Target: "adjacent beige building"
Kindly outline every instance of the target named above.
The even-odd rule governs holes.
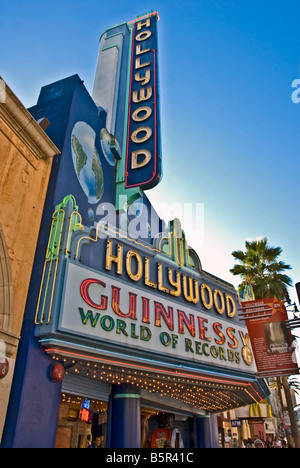
[[[3,429],[14,369],[15,361],[21,329],[40,225],[52,165],[53,157],[60,152],[43,130],[45,119],[38,124],[0,76],[1,91],[0,108],[0,442]]]

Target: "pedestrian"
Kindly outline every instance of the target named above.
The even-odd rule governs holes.
[[[263,441],[259,438],[260,437],[256,435],[255,438],[254,444],[254,448],[265,448]]]
[[[239,448],[239,445],[238,440],[235,436],[233,439],[231,448]]]
[[[248,438],[248,440],[246,444],[246,448],[254,448],[254,444],[252,439],[250,438]]]
[[[101,437],[99,436],[94,436],[92,442],[92,444],[87,448],[101,448]]]
[[[270,437],[267,437],[266,442],[266,448],[272,448],[272,441]]]
[[[241,437],[239,441],[239,448],[246,448],[243,438]]]
[[[282,441],[277,437],[275,437],[273,445],[273,448],[283,448],[282,443]]]
[[[288,448],[287,440],[284,438],[281,439],[282,443],[282,448]]]

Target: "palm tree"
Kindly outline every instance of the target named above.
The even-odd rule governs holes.
[[[232,253],[233,257],[240,262],[233,267],[230,271],[233,275],[240,275],[243,281],[238,287],[241,291],[247,284],[252,286],[255,297],[260,299],[265,298],[271,298],[275,296],[280,300],[284,300],[290,302],[288,287],[292,286],[292,279],[283,272],[292,268],[278,259],[282,252],[281,247],[273,247],[269,246],[267,236],[263,239],[245,242],[246,251],[237,250]]]

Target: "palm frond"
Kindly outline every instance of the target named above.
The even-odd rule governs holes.
[[[232,252],[232,256],[240,263],[234,265],[230,272],[234,275],[240,276],[242,280],[240,287],[244,284],[251,285],[253,289],[256,298],[267,298],[276,296],[279,300],[290,300],[288,291],[288,287],[292,287],[292,282],[291,278],[283,273],[286,270],[290,270],[291,266],[286,264],[278,259],[282,252],[281,247],[272,247],[268,245],[268,237],[262,239],[253,241],[245,241],[245,251],[237,250]]]

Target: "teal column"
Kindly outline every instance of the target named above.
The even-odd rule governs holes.
[[[208,416],[199,416],[201,417],[196,417],[196,422],[197,436],[196,441],[197,439],[197,448],[210,448],[210,423],[209,425],[210,417]]]
[[[211,448],[220,448],[219,443],[218,423],[217,414],[211,414],[210,419],[210,442]]]
[[[119,385],[113,385],[111,399],[111,423],[110,448],[140,448],[141,442],[141,420],[140,397],[140,390],[137,386],[129,384],[123,384]]]
[[[196,438],[197,448],[219,448],[218,435],[217,415],[211,414],[213,415],[199,416],[196,417]]]

